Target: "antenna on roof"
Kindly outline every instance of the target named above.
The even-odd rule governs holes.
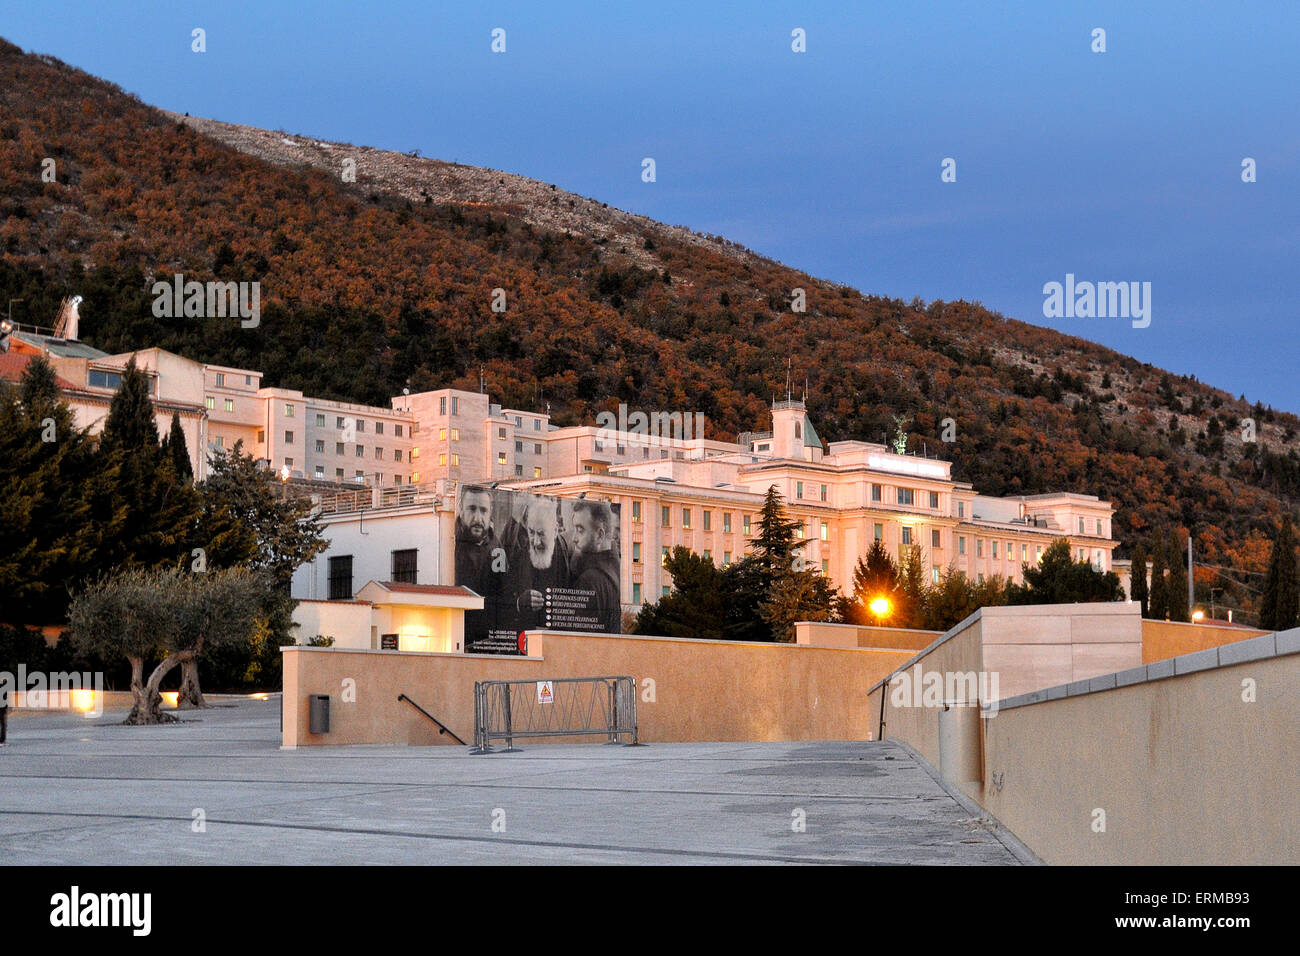
[[[482,366],[480,368],[480,394],[484,394],[484,370]]]

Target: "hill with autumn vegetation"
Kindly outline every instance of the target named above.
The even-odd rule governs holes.
[[[996,496],[1067,489],[1114,500],[1121,557],[1137,542],[1192,531],[1202,561],[1261,572],[1282,515],[1300,501],[1300,420],[1075,337],[1004,317],[975,303],[888,300],[812,277],[722,239],[645,219],[518,175],[166,113],[96,77],[0,41],[0,300],[21,299],[13,317],[23,323],[51,325],[63,295],[83,295],[81,338],[112,353],[154,344],[192,358],[264,371],[265,382],[331,398],[382,404],[403,388],[486,387],[506,407],[549,409],[558,424],[594,423],[597,411],[618,406],[704,411],[712,438],[766,427],[768,401],[784,390],[788,360],[798,381],[807,378],[809,412],[823,437],[880,441],[896,413],[911,416],[911,448],[953,460],[955,477]],[[152,315],[151,283],[179,272],[191,279],[260,282],[261,325],[244,330],[236,320],[157,319]],[[1259,579],[1201,571],[1197,581],[1222,588],[1248,611]],[[942,419],[955,420],[957,442],[941,443]],[[1242,441],[1241,419],[1255,419],[1258,441]],[[494,289],[506,290],[507,312],[492,312]],[[806,312],[790,308],[796,288],[806,290]],[[355,161],[355,183],[341,175],[346,159]],[[46,159],[54,160],[55,182],[41,178]]]

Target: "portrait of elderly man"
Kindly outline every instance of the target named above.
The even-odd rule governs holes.
[[[570,547],[560,533],[558,503],[553,499],[530,495],[518,522],[520,531],[510,549],[510,569],[506,591],[515,596],[515,608],[518,616],[516,630],[540,629],[546,626],[546,593],[548,588],[567,588],[570,580]]]
[[[621,631],[620,569],[618,559],[613,547],[613,538],[616,528],[612,510],[606,502],[583,499],[575,502],[572,507],[572,536],[575,556],[571,565],[571,588],[586,595],[587,604],[583,616],[589,620],[591,629],[616,634]]]

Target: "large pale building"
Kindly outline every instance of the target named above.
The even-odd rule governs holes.
[[[545,413],[502,408],[486,394],[452,389],[396,396],[386,408],[325,400],[266,385],[259,371],[201,363],[155,348],[111,356],[75,340],[75,323],[62,337],[20,330],[13,335],[8,373],[12,378],[25,357],[43,353],[52,363],[79,425],[98,432],[127,361],[133,356],[148,377],[160,433],[179,415],[198,477],[207,473],[207,451],[242,442],[245,450],[318,497],[331,548],[295,576],[293,596],[306,600],[350,600],[370,581],[432,586],[452,586],[456,488],[471,481],[551,495],[603,499],[619,505],[622,603],[627,611],[660,597],[672,587],[662,559],[678,544],[726,565],[746,554],[766,492],[774,486],[799,525],[803,559],[850,593],[854,566],[875,540],[896,556],[918,545],[931,581],[951,568],[978,580],[995,574],[1018,581],[1055,538],[1067,537],[1075,558],[1111,571],[1113,507],[1094,496],[1069,492],[1001,498],[980,495],[969,483],[953,480],[949,461],[898,453],[884,445],[858,441],[822,442],[801,400],[773,402],[766,431],[741,434],[734,443],[704,439],[702,417],[625,409],[592,425],[556,427]],[[348,485],[348,492],[330,493],[321,483]]]

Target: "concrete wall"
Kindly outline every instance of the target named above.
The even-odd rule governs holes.
[[[944,632],[817,622],[799,622],[795,624],[796,636],[795,644],[825,647],[874,648],[888,648],[919,651],[927,647],[940,637]]]
[[[566,677],[628,675],[638,679],[638,717],[641,741],[749,741],[867,739],[876,729],[865,691],[913,655],[907,650],[818,648],[795,645],[697,641],[689,639],[536,632],[528,634],[530,657],[356,651],[351,649],[284,647],[284,746],[359,744],[431,744],[452,742],[398,696],[405,693],[468,742],[473,734],[473,683],[486,680],[535,680]],[[331,734],[308,734],[307,695],[328,694],[331,698]],[[356,704],[342,703],[343,680],[355,680]],[[653,701],[646,698],[652,679]]]
[[[1256,637],[1269,632],[1257,629],[1207,624],[1183,623],[1151,620],[1142,620],[1143,663],[1149,663]]]
[[[1162,865],[1256,865],[1300,862],[1300,789],[1296,785],[1296,767],[1300,760],[1300,721],[1295,708],[1295,689],[1300,683],[1300,654],[1239,663],[1004,709],[986,724],[985,782],[979,797],[989,811],[1049,864]],[[1243,700],[1245,680],[1254,681],[1254,701]],[[1104,811],[1105,832],[1098,832],[1099,811]]]

